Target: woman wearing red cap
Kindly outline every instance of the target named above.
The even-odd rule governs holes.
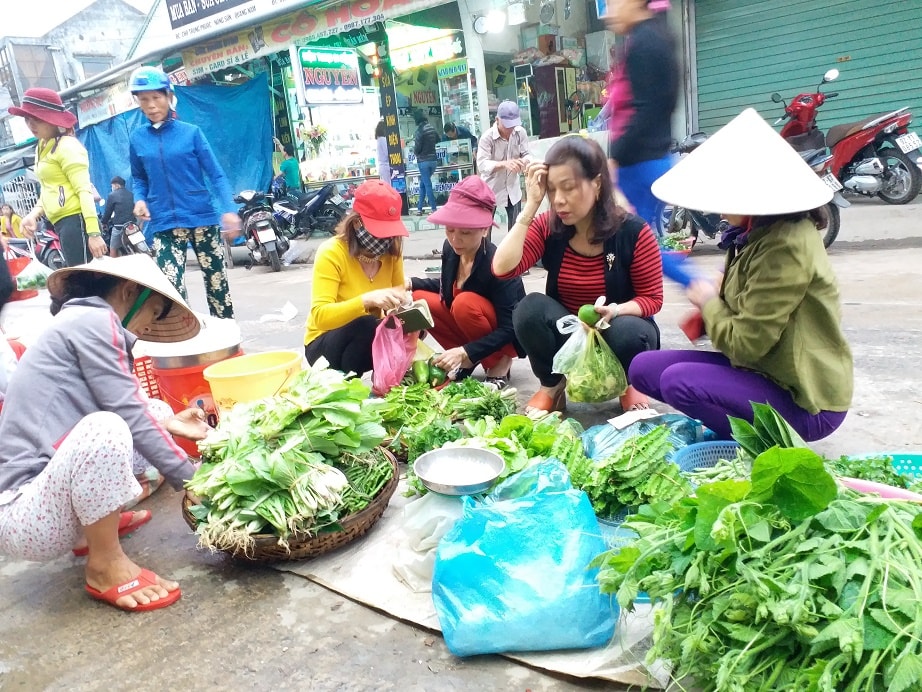
[[[311,365],[322,356],[336,369],[361,375],[372,369],[372,343],[377,326],[384,313],[400,306],[406,298],[401,238],[410,235],[401,220],[401,197],[395,190],[380,180],[368,180],[356,189],[352,212],[343,219],[338,228],[338,235],[319,245],[314,262],[311,302],[304,343],[306,358]]]
[[[445,205],[427,219],[446,228],[446,239],[442,251],[441,279],[408,279],[406,286],[414,291],[413,298],[427,301],[435,325],[430,331],[435,340],[446,350],[434,358],[435,364],[449,372],[457,369],[458,377],[469,376],[479,362],[486,370],[486,380],[503,389],[508,382],[512,359],[525,355],[515,338],[512,316],[514,308],[525,295],[524,286],[520,277],[500,279],[492,275],[491,264],[497,247],[486,239],[492,225],[496,206],[494,193],[479,176],[468,176],[453,188]]]
[[[36,152],[35,174],[41,186],[41,196],[34,208],[22,219],[21,228],[28,237],[33,237],[39,220],[43,215],[53,225],[60,238],[64,258],[68,266],[75,266],[106,254],[106,245],[102,238],[89,173],[88,152],[72,133],[77,121],[76,116],[66,110],[58,94],[51,89],[32,88],[25,91],[21,106],[9,108],[10,114],[23,117],[28,128],[39,141]]]

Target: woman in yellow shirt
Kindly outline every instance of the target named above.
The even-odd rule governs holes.
[[[44,215],[54,227],[61,241],[62,253],[68,266],[75,266],[106,254],[107,248],[101,236],[97,210],[89,175],[89,163],[87,151],[72,132],[77,121],[76,116],[66,110],[58,94],[49,88],[29,88],[24,94],[21,106],[9,108],[9,114],[23,117],[28,128],[39,141],[36,153],[35,173],[41,186],[40,200],[21,223],[22,232],[30,238],[34,235],[40,218]]]
[[[377,326],[386,312],[401,305],[406,297],[401,238],[410,235],[401,220],[401,197],[394,189],[379,180],[369,180],[356,189],[352,212],[342,220],[336,236],[319,245],[314,262],[311,302],[305,338],[305,355],[311,365],[322,356],[336,369],[361,375],[372,369],[371,346]]]
[[[0,234],[7,238],[22,238],[21,225],[21,217],[17,215],[10,204],[3,203],[0,207]]]

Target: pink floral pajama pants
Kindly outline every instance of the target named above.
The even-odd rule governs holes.
[[[4,505],[4,494],[0,494],[0,552],[15,558],[34,561],[51,560],[67,553],[84,533],[82,527],[96,522],[135,500],[142,490],[136,477],[150,472],[150,464],[134,449],[131,433],[126,422],[115,413],[97,412],[83,418],[67,436],[43,471],[28,484],[10,493],[16,498]],[[164,402],[151,400],[150,409],[160,421],[173,414]]]

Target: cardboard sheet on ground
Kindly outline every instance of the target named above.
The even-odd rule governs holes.
[[[440,627],[425,576],[431,575],[433,555],[424,551],[437,543],[437,538],[450,528],[454,499],[430,495],[419,500],[402,497],[407,485],[402,481],[382,518],[364,537],[330,554],[304,561],[276,564],[276,569],[297,574],[336,592],[405,621],[437,631]],[[648,606],[639,606],[638,613],[621,615],[614,639],[607,647],[591,650],[503,654],[508,658],[542,669],[581,678],[597,678],[627,684],[645,685],[665,689],[668,677],[665,668],[659,665],[647,666],[644,661],[652,631],[652,616]],[[412,502],[423,503],[404,511]],[[461,512],[459,503],[456,509],[458,517]],[[406,581],[397,578],[398,571]]]

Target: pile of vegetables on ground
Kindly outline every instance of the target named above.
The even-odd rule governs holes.
[[[601,590],[615,595],[623,609],[649,598],[656,603],[653,638],[647,661],[664,659],[672,663],[674,680],[691,679],[695,689],[735,692],[763,690],[887,690],[891,692],[920,689],[922,667],[922,505],[859,494],[837,483],[832,473],[878,475],[877,482],[893,481],[881,460],[870,464],[844,458],[832,462],[811,451],[776,411],[765,405],[754,405],[754,423],[731,419],[734,436],[741,446],[737,456],[689,475],[697,485],[694,494],[667,501],[652,499],[622,524],[638,538],[597,558]]]
[[[248,404],[238,404],[199,445],[203,463],[186,487],[202,501],[190,510],[198,521],[197,530],[202,547],[245,553],[253,547],[253,535],[268,533],[278,536],[280,545],[287,545],[290,538],[337,530],[339,520],[366,507],[393,476],[393,465],[379,446],[387,434],[381,422],[381,401],[369,398],[369,388],[358,379],[348,379],[321,360],[299,373],[280,395]]]
[[[497,420],[515,411],[516,401],[516,390],[508,387],[498,391],[493,387],[473,378],[466,378],[448,384],[440,389],[434,389],[426,382],[393,387],[385,396],[380,410],[383,423],[391,440],[390,447],[399,456],[411,462],[424,452],[441,447],[444,443],[458,439],[463,431],[455,424],[459,421],[491,417]]]

